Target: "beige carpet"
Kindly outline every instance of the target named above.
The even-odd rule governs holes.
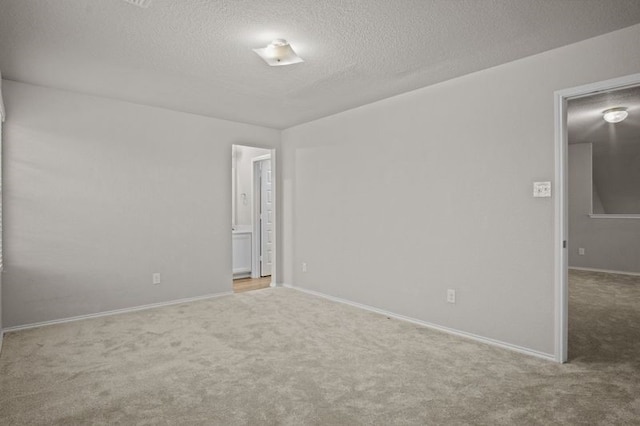
[[[287,289],[266,289],[198,302],[23,331],[7,334],[0,361],[0,424],[126,424],[235,425],[482,424],[539,425],[560,424],[640,424],[639,302],[640,286],[636,280],[588,273],[571,273],[571,364],[561,365],[449,335]]]

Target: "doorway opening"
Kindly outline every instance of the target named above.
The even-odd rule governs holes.
[[[640,74],[628,76],[555,92],[556,202],[555,220],[556,258],[556,361],[563,362],[579,359],[588,362],[617,362],[623,359],[636,357],[640,350],[634,330],[640,315],[640,199],[637,195],[640,183]],[[626,112],[630,119],[611,122],[606,115],[612,109]]]
[[[232,241],[233,287],[235,293],[275,286],[276,220],[275,150],[241,145],[232,145]]]

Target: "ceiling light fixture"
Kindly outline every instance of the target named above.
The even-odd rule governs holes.
[[[289,65],[304,62],[295,52],[287,41],[283,39],[276,39],[264,48],[253,49],[269,66],[278,66]]]
[[[622,121],[627,118],[628,114],[627,109],[622,107],[617,107],[615,108],[611,108],[603,111],[603,119],[609,123],[618,123]]]

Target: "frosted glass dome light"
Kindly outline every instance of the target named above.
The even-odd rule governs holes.
[[[272,66],[278,66],[289,65],[304,62],[295,52],[287,41],[283,39],[275,39],[270,44],[263,48],[252,49],[269,65]]]
[[[603,119],[609,123],[618,123],[622,121],[627,118],[628,114],[626,108],[617,107],[609,109],[603,111]]]

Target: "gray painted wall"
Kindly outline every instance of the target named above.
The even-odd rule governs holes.
[[[285,130],[282,143],[286,168],[283,175],[288,222],[284,233],[288,247],[284,282],[547,354],[554,354],[554,198],[532,199],[532,181],[554,179],[554,91],[639,72],[640,68],[640,25],[629,28],[408,93]],[[446,289],[457,289],[458,303],[446,304]],[[308,262],[308,273],[301,272],[301,262]]]
[[[640,272],[640,219],[601,219],[589,217],[591,200],[592,162],[592,144],[569,144],[568,158],[569,164],[568,188],[569,208],[569,266],[629,272]],[[578,248],[585,248],[585,255],[578,255]]]
[[[276,130],[12,82],[3,81],[7,117],[4,130],[5,224],[6,269],[2,295],[4,326],[8,327],[202,295],[231,291],[231,145],[235,143],[278,148],[281,134]],[[151,278],[153,271],[162,273],[162,283],[154,287]]]
[[[592,144],[593,172],[593,181],[596,188],[604,211],[609,214],[640,214],[640,168],[638,164],[640,160],[640,122],[635,129],[638,134],[635,138],[625,139],[612,137],[607,140],[598,141]],[[623,122],[617,125],[628,124]],[[634,125],[628,122],[629,127]],[[616,131],[612,130],[613,135]]]

